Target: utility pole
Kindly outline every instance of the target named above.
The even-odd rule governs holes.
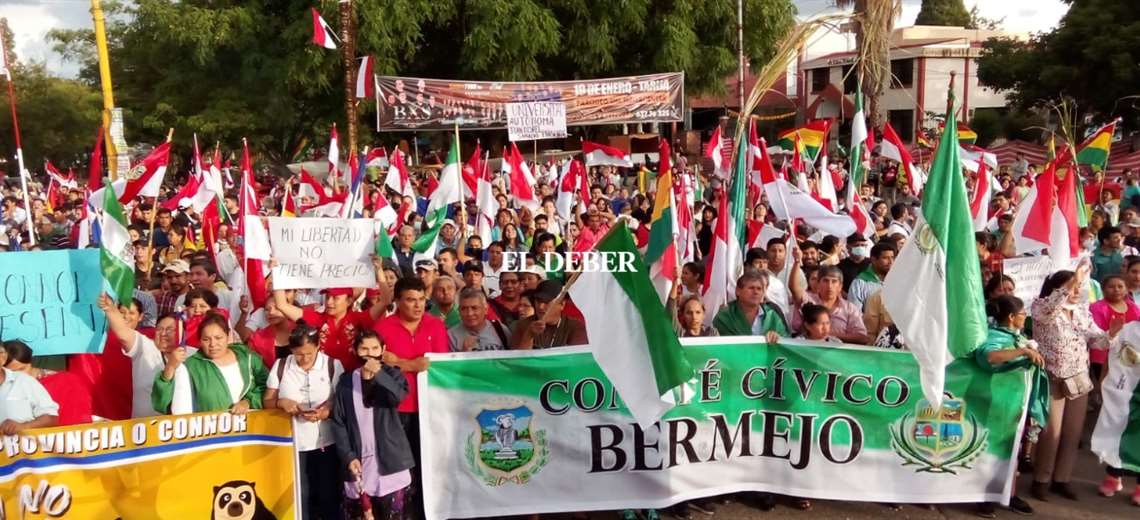
[[[106,157],[110,179],[115,180],[117,176],[116,164],[118,156],[114,142],[111,134],[112,114],[114,103],[105,25],[105,18],[101,6],[101,0],[91,0],[91,9],[94,25],[104,109],[102,114],[104,138]]]
[[[344,93],[345,111],[348,127],[348,157],[353,157],[357,154],[358,132],[355,91],[356,58],[355,53],[355,23],[354,8],[351,0],[339,0],[342,63],[344,70]]]

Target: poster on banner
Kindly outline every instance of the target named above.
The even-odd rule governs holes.
[[[524,102],[506,104],[509,140],[513,142],[520,141],[559,138],[567,137],[566,116],[566,108],[564,103],[558,102]]]
[[[564,104],[566,124],[575,126],[649,122],[674,122],[683,120],[684,73],[661,73],[648,75],[566,81],[530,82],[493,82],[387,76],[377,76],[377,130],[382,131],[419,130],[451,130],[457,125],[462,129],[508,129],[508,104],[524,102],[556,102]]]
[[[291,289],[353,287],[375,288],[376,284],[375,274],[371,259],[374,249],[373,221],[368,219],[304,218],[269,217],[268,221],[271,247],[277,264],[272,270],[273,284],[276,289]]]
[[[48,355],[102,352],[106,337],[106,315],[97,307],[97,299],[104,289],[104,281],[100,265],[100,251],[96,249],[11,252],[0,255],[0,340],[24,340],[37,356]]]
[[[1040,293],[1041,288],[1046,278],[1060,267],[1056,267],[1050,256],[1037,256],[1035,257],[1028,257],[1008,258],[1003,260],[1002,273],[1012,279],[1014,284],[1014,296],[1018,297],[1025,305],[1028,310]]]
[[[420,431],[433,433],[421,439],[427,518],[497,517],[523,514],[665,507],[683,500],[747,491],[763,491],[808,498],[895,503],[1003,502],[1009,499],[1028,395],[1027,372],[990,373],[977,367],[972,359],[957,360],[947,368],[946,397],[935,409],[922,396],[918,367],[911,353],[787,340],[777,345],[758,344],[756,337],[682,339],[697,375],[673,396],[679,404],[650,429],[638,426],[585,347],[529,352],[498,352],[431,355],[432,369],[419,374]]]
[[[294,519],[296,454],[293,448],[290,417],[279,412],[258,411],[242,415],[222,413],[154,417],[27,431],[20,435],[4,437],[0,460],[0,518],[42,518],[124,519],[147,518],[204,518]]]

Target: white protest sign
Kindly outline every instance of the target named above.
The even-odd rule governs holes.
[[[1014,295],[1023,301],[1027,309],[1039,294],[1046,277],[1057,269],[1054,265],[1052,259],[1046,255],[1036,257],[1030,257],[1008,258],[1003,261],[1003,274],[1010,277],[1014,283]]]
[[[376,287],[375,275],[371,260],[375,244],[372,219],[298,218],[271,217],[267,219],[269,224],[270,243],[277,264],[272,271],[274,289],[283,289],[355,287],[372,288]]]
[[[509,137],[509,141],[519,141],[556,138],[563,138],[567,136],[566,117],[566,105],[561,102],[520,102],[520,103],[506,103],[506,111]]]

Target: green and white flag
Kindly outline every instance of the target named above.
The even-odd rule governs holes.
[[[583,271],[568,291],[584,317],[593,357],[611,382],[638,423],[648,429],[674,404],[661,398],[691,378],[695,372],[683,354],[677,334],[649,276],[649,271],[638,251],[633,238],[624,223],[620,223],[596,244],[595,251],[608,254],[618,260],[608,270]]]
[[[864,148],[868,133],[866,126],[866,120],[863,108],[863,100],[860,77],[855,94],[855,113],[852,120],[851,135],[851,146],[849,150],[850,172],[849,190],[856,189],[862,185],[865,176],[864,157]]]
[[[946,116],[947,123],[924,190],[921,210],[912,233],[884,281],[881,298],[921,369],[922,389],[927,400],[936,404],[941,402],[944,385],[946,365],[955,359],[970,354],[984,339],[987,331],[980,268],[977,258],[972,220],[964,184],[955,117],[952,109]]]
[[[462,202],[461,164],[459,154],[459,145],[457,140],[453,140],[445,165],[440,172],[439,183],[437,187],[430,196],[427,212],[429,215],[438,208],[442,207],[446,208],[449,204]]]
[[[380,226],[375,243],[375,252],[378,257],[391,259],[398,262],[391,237],[383,226]]]
[[[133,297],[134,283],[134,258],[132,244],[127,230],[128,224],[124,211],[113,190],[109,181],[105,180],[102,205],[101,230],[101,257],[100,262],[103,275],[110,285],[113,294],[118,302],[128,302]]]
[[[426,221],[430,227],[418,237],[412,244],[412,249],[415,253],[413,258],[415,262],[421,259],[434,259],[439,249],[438,240],[439,234],[446,218],[448,206],[444,205],[434,210],[429,210]]]
[[[1108,360],[1108,373],[1101,389],[1103,404],[1091,440],[1091,449],[1106,465],[1140,473],[1140,349],[1140,323],[1133,322],[1126,325],[1113,343]]]

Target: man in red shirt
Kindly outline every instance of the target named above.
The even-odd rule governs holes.
[[[395,284],[394,293],[396,312],[376,323],[375,330],[386,346],[382,360],[384,364],[394,366],[402,370],[408,382],[408,394],[397,408],[413,453],[415,465],[412,469],[413,479],[409,501],[415,519],[423,516],[423,504],[420,492],[420,442],[418,414],[418,398],[416,374],[427,370],[429,361],[424,354],[450,352],[449,339],[446,328],[442,320],[425,312],[427,289],[423,281],[417,278],[402,278]]]
[[[289,301],[284,290],[274,290],[274,302],[278,310],[290,321],[303,320],[307,325],[320,330],[320,348],[329,356],[340,362],[347,373],[359,368],[361,364],[352,347],[358,331],[368,329],[382,313],[386,305],[374,305],[367,311],[355,311],[350,307],[357,297],[353,288],[334,288],[324,290],[325,298],[324,312],[320,313],[312,309],[299,307]],[[386,284],[380,283],[382,293]]]

